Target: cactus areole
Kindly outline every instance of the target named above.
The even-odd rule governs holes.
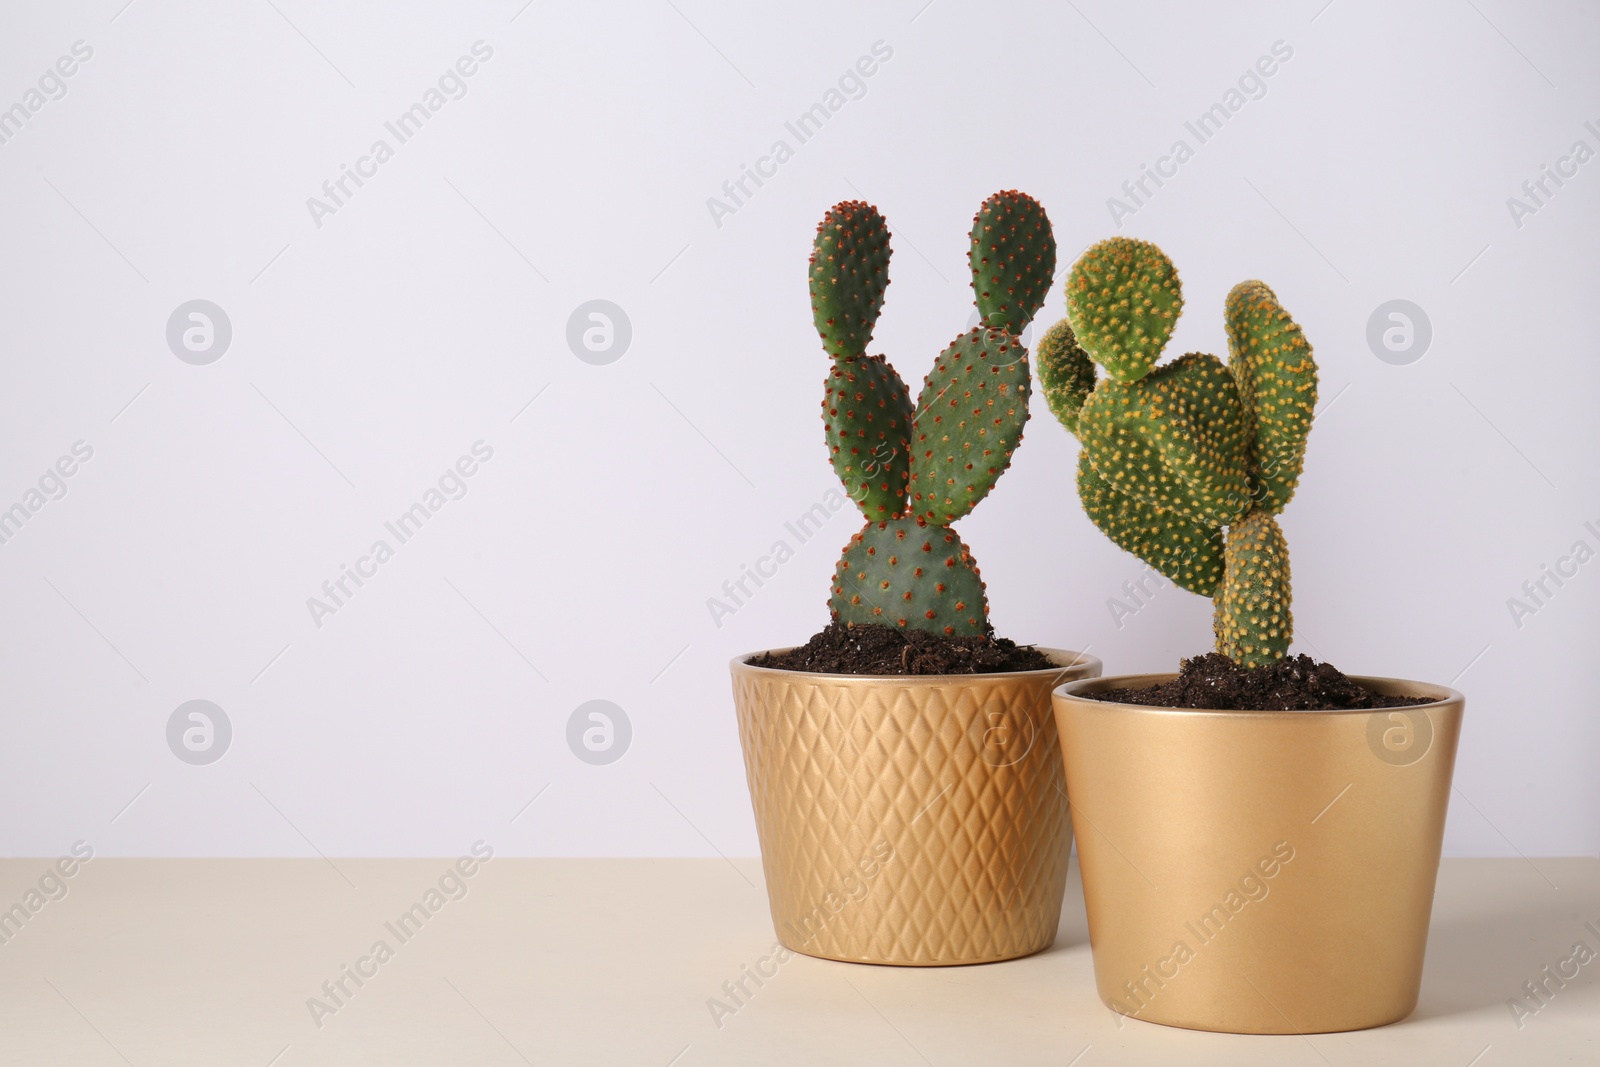
[[[887,223],[874,206],[858,200],[836,203],[819,223],[808,270],[814,323],[830,362],[823,401],[825,438],[833,468],[866,520],[837,561],[829,604],[833,619],[851,627],[868,624],[917,629],[952,637],[990,634],[985,586],[969,550],[951,527],[986,496],[1006,469],[1022,438],[1031,388],[1028,353],[1019,338],[1041,306],[1054,275],[1056,247],[1048,218],[1037,201],[1017,191],[1002,191],[983,202],[972,224],[969,264],[981,325],[955,338],[938,357],[914,404],[908,388],[885,356],[867,354],[887,286],[891,246]]]
[[[1117,236],[1090,247],[1070,270],[1067,286],[1067,317],[1046,332],[1039,345],[1040,377],[1052,413],[1083,445],[1076,482],[1088,518],[1109,538],[1185,589],[1213,599],[1216,650],[1243,668],[1259,667],[1282,659],[1292,640],[1289,561],[1285,540],[1275,518],[1292,498],[1301,473],[1317,395],[1317,367],[1301,330],[1262,281],[1246,281],[1232,288],[1224,305],[1230,360],[1195,352],[1156,366],[1183,306],[1179,276],[1167,256],[1152,243]]]

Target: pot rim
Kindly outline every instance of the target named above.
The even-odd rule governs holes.
[[[943,685],[1052,676],[1068,671],[1082,669],[1094,672],[1085,678],[1063,683],[1069,685],[1093,679],[1104,666],[1099,658],[1080,651],[1033,645],[1041,652],[1063,662],[1054,667],[1023,671],[1011,671],[965,674],[917,675],[910,674],[870,675],[789,670],[755,666],[748,661],[756,656],[786,652],[797,646],[789,646],[750,652],[734,657],[730,662],[730,671],[783,676],[795,679],[808,679],[882,685],[935,684]]]
[[[1423,711],[1465,706],[1465,695],[1451,687],[1401,678],[1349,675],[1351,680],[1387,695],[1409,695],[1434,697],[1427,703],[1395,708],[1364,708],[1303,710],[1283,709],[1244,710],[1225,709],[1170,708],[1085,698],[1078,695],[1092,686],[1103,690],[1136,688],[1169,681],[1177,677],[1177,671],[1082,678],[1066,682],[1052,690],[1052,698],[1105,709],[1163,715],[1200,716],[1212,718],[1270,719],[1360,715],[1397,711]]]

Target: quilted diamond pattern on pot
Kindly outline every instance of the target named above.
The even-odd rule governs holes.
[[[738,662],[733,667],[736,707],[774,922],[783,944],[808,954],[849,961],[929,965],[982,962],[1017,957],[1049,947],[1055,936],[1064,892],[1070,837],[1062,764],[1049,691],[1062,681],[1091,673],[1093,667],[940,680],[851,678],[749,668]]]

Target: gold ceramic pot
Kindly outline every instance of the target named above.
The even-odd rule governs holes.
[[[780,941],[794,951],[842,961],[923,966],[993,962],[1041,951],[1055,940],[1064,891],[1071,837],[1051,690],[1064,681],[1098,676],[1100,661],[1074,652],[1040,649],[1059,667],[1048,670],[964,676],[859,676],[805,673],[753,667],[742,656],[731,663],[736,710],[773,919]]]
[[[1254,1034],[1301,1034],[1367,1028],[1401,1020],[1415,1008],[1464,701],[1449,688],[1385,678],[1356,679],[1376,692],[1429,698],[1424,706],[1374,711],[1208,711],[1160,709],[1086,699],[1083,695],[1170,681],[1172,674],[1118,677],[1065,684],[1054,695],[1080,861],[1098,992],[1109,1008],[1138,1019],[1195,1029]]]

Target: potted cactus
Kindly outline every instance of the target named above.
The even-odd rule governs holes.
[[[1072,268],[1067,282],[1067,316],[1039,341],[1040,378],[1054,415],[1081,443],[1076,485],[1085,512],[1103,533],[1178,585],[1214,601],[1215,652],[1185,661],[1180,674],[1111,677],[1065,684],[1054,694],[1100,996],[1113,1010],[1141,1019],[1192,1028],[1251,1033],[1305,1033],[1364,1028],[1399,1020],[1416,1004],[1463,699],[1449,688],[1393,679],[1348,677],[1303,655],[1291,658],[1290,561],[1278,518],[1299,482],[1316,399],[1317,369],[1304,334],[1264,283],[1250,280],[1232,288],[1224,312],[1230,360],[1193,352],[1156,366],[1183,306],[1179,276],[1156,245],[1118,237],[1093,245]]]
[[[1034,953],[1054,942],[1063,895],[1071,839],[1050,692],[1061,681],[1097,675],[1098,660],[1069,651],[1021,647],[992,635],[985,587],[971,553],[950,525],[973,509],[996,484],[1021,440],[1031,389],[1028,353],[1019,339],[1054,279],[1055,244],[1046,213],[1034,199],[1008,190],[985,200],[973,223],[970,264],[982,325],[957,337],[938,357],[916,400],[887,359],[867,352],[888,284],[890,233],[877,209],[859,200],[835,204],[819,224],[808,271],[814,320],[829,361],[823,404],[825,439],[832,465],[865,519],[837,562],[828,601],[832,622],[805,646],[737,657],[731,666],[739,728],[776,935],[791,950],[839,960],[915,966],[985,962]]]

